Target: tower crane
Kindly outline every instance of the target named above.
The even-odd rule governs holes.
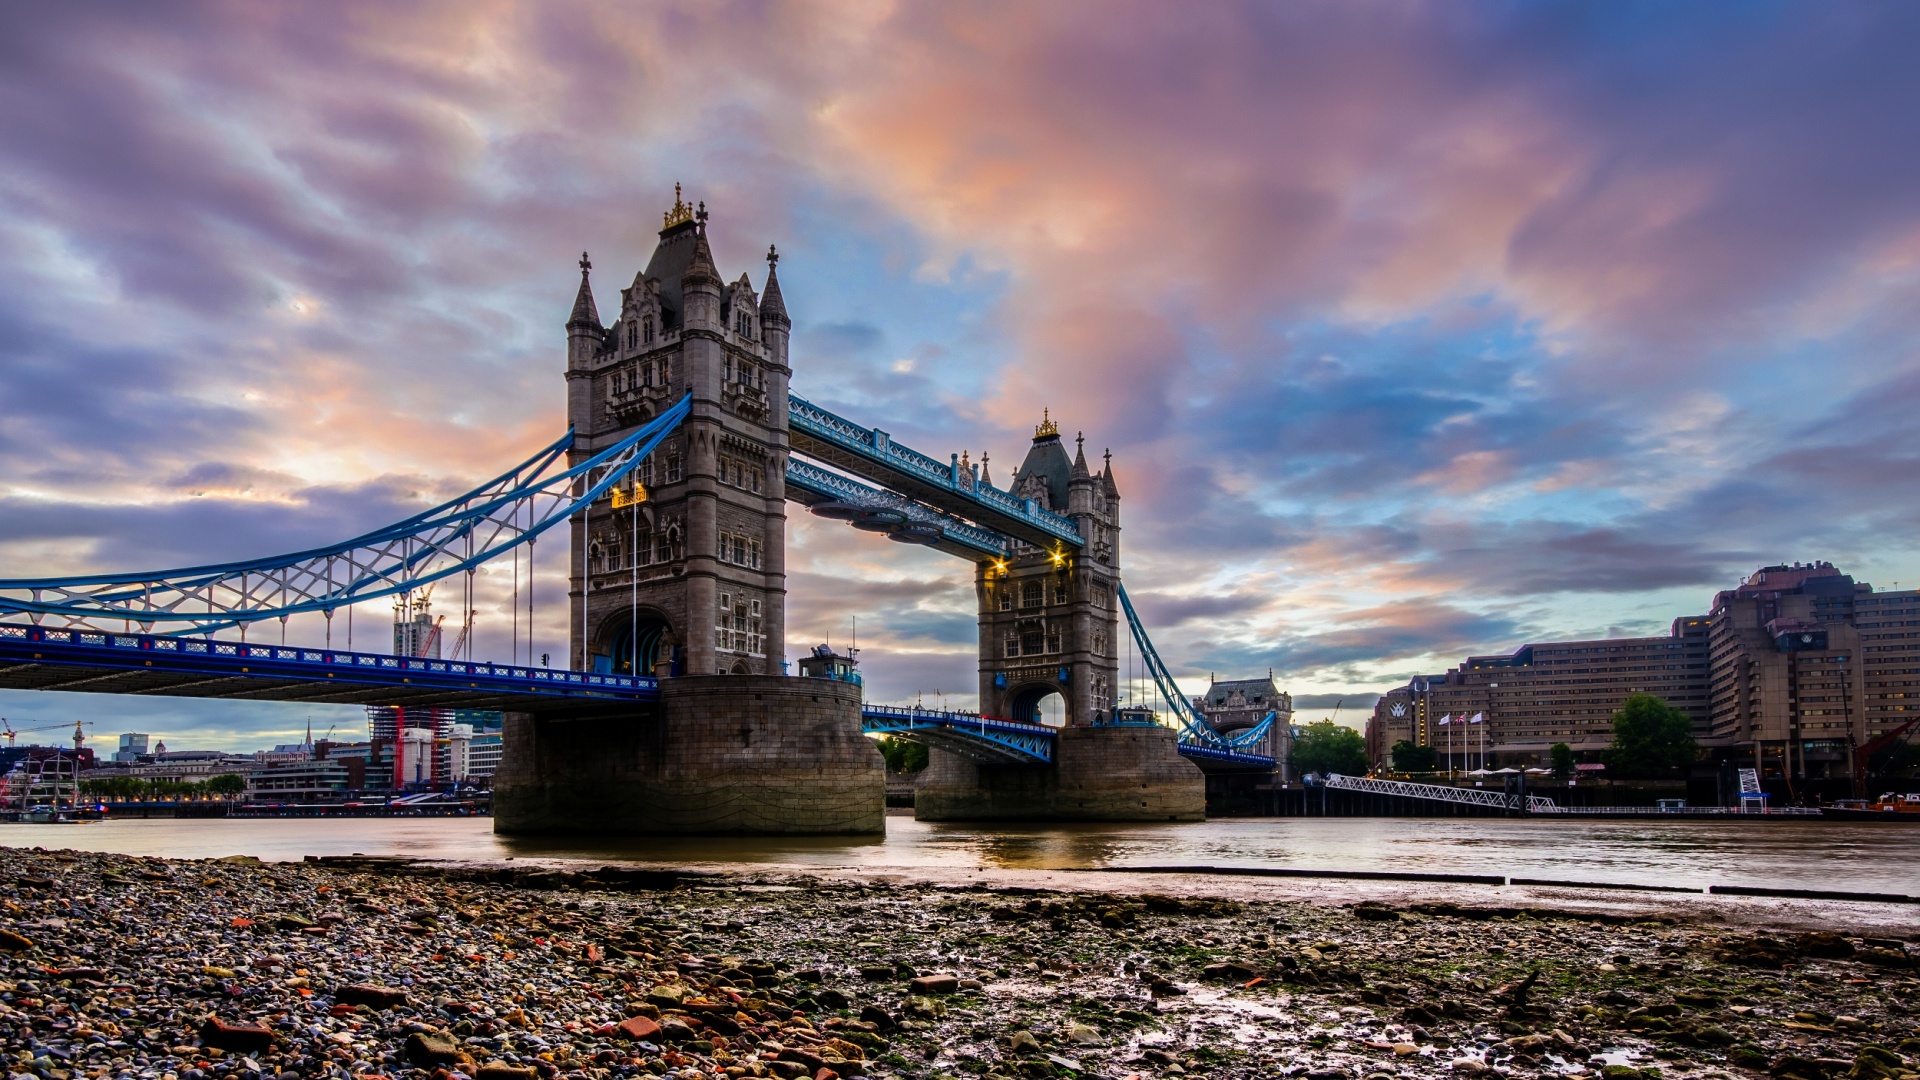
[[[1914,718],[1857,747],[1853,752],[1853,777],[1856,794],[1865,797],[1868,791],[1868,783],[1873,775],[1872,766],[1876,757],[1897,745],[1905,742],[1920,724],[1920,718]]]
[[[4,717],[0,717],[0,735],[5,737],[9,746],[16,745],[18,735],[62,729],[67,726],[64,722],[17,729]],[[73,725],[73,738],[76,751],[81,748],[85,738],[82,726],[93,726],[93,722],[75,721]]]

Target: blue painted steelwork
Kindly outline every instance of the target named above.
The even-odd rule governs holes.
[[[943,749],[980,762],[996,764],[1040,765],[1052,763],[1056,732],[1044,726],[954,712],[866,705],[862,711],[862,733],[891,735]]]
[[[455,499],[380,530],[331,546],[272,558],[156,572],[55,579],[0,580],[0,615],[24,614],[37,624],[52,617],[58,625],[104,631],[106,622],[134,624],[144,631],[161,625],[169,633],[208,633],[263,620],[316,611],[330,617],[341,606],[407,592],[469,569],[529,542],[597,499],[640,463],[689,414],[690,394],[631,435],[570,468],[565,463],[575,435],[570,432],[512,470]]]
[[[1134,608],[1124,587],[1116,584],[1116,591],[1129,627],[1141,656],[1163,700],[1179,722],[1181,754],[1191,757],[1271,769],[1277,762],[1270,756],[1245,753],[1244,749],[1270,730],[1275,718],[1272,712],[1252,729],[1236,738],[1225,737],[1206,719],[1179,689],[1173,677],[1159,656]]]
[[[251,644],[163,635],[127,634],[0,623],[0,663],[178,674],[294,680],[332,685],[405,686],[544,697],[606,698],[651,702],[659,697],[656,678],[296,647]]]
[[[1276,763],[1274,757],[1202,745],[1193,742],[1183,741],[1178,745],[1181,755],[1202,762],[1209,762],[1261,771],[1272,771]]]
[[[938,512],[898,494],[860,482],[797,459],[789,458],[786,470],[786,484],[789,489],[852,505],[898,510],[910,521],[933,525],[941,530],[942,538],[967,551],[995,558],[1010,558],[1014,541],[1004,535]]]
[[[789,398],[789,423],[796,450],[817,457],[824,456],[811,445],[840,452],[830,463],[856,471],[875,469],[880,473],[869,478],[984,522],[1034,544],[1062,544],[1077,548],[1084,543],[1073,520],[1039,507],[1033,499],[1023,499],[978,481],[955,460],[944,463],[894,442],[884,430],[864,428],[790,393]]]
[[[1229,744],[1238,748],[1254,745],[1271,731],[1278,714],[1271,710],[1261,721],[1252,727],[1227,737]]]

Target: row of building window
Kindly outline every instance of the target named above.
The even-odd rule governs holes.
[[[656,455],[651,455],[642,462],[639,468],[640,479],[643,486],[652,486],[656,483],[676,483],[682,479],[682,462],[677,450],[666,454],[663,459],[656,462]]]
[[[736,534],[722,532],[719,536],[719,546],[718,557],[720,561],[750,569],[759,570],[761,561],[761,540]]]
[[[664,358],[657,361],[648,361],[630,369],[615,371],[612,378],[612,385],[614,393],[626,393],[654,386],[667,387],[672,381],[672,365],[670,359]]]
[[[758,494],[762,491],[762,470],[757,464],[739,459],[723,456],[718,459],[718,476],[721,483]]]
[[[630,319],[626,327],[626,347],[631,348],[637,348],[654,342],[656,336],[654,319],[650,316],[645,316],[637,324]]]
[[[641,531],[634,536],[612,536],[604,542],[596,541],[589,551],[589,564],[599,573],[610,573],[632,566],[672,562],[681,557],[680,532],[676,526],[657,532]]]
[[[766,378],[765,371],[760,366],[743,358],[737,359],[730,355],[723,360],[723,376],[725,383],[765,390]]]
[[[1045,607],[1049,583],[1039,580],[1028,580],[1020,583],[1019,592],[1019,607],[1024,610]],[[1003,586],[998,591],[998,608],[1002,611],[1014,610],[1014,590],[1009,586]],[[1051,582],[1052,604],[1064,604],[1068,602],[1069,593],[1065,581]]]
[[[1004,653],[1005,657],[1037,656],[1061,652],[1062,639],[1060,632],[1056,627],[1045,630],[1030,630],[1008,633],[1004,641]]]

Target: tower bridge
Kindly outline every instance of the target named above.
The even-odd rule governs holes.
[[[650,261],[623,289],[612,324],[601,321],[586,256],[566,331],[568,434],[500,476],[436,508],[341,544],[276,558],[155,573],[0,581],[0,686],[159,695],[498,708],[507,714],[505,757],[496,779],[496,829],[505,832],[861,832],[881,829],[885,790],[878,756],[865,734],[886,733],[928,744],[933,762],[918,789],[916,814],[933,819],[1194,820],[1204,815],[1202,770],[1274,771],[1269,725],[1227,736],[1214,729],[1174,685],[1120,583],[1121,496],[1110,455],[1094,471],[1078,439],[1071,456],[1048,416],[1006,490],[957,454],[944,463],[790,393],[789,321],[771,247],[763,289],[720,276],[707,241],[707,212],[675,198]],[[853,528],[971,561],[979,616],[979,715],[862,706],[857,683],[785,675],[787,503]],[[462,576],[544,538],[568,545],[570,650],[565,670],[357,653],[331,647],[338,610]],[[1116,706],[1121,617],[1178,729]],[[321,614],[328,628],[324,648],[247,644],[246,629],[296,614]],[[1039,724],[1040,703],[1057,694],[1064,704],[1064,728]]]

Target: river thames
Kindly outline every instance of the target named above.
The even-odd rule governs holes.
[[[1225,819],[1196,824],[980,826],[923,823],[892,815],[884,838],[667,837],[620,840],[497,838],[489,818],[120,820],[77,825],[0,825],[0,845],[74,849],[175,858],[251,855],[271,862],[352,853],[463,861],[532,859],[574,862],[810,870],[919,871],[1112,869],[1132,866],[1183,865],[1502,875],[1691,888],[1725,885],[1902,893],[1920,893],[1920,829],[1897,825],[1796,822],[1501,821],[1496,819],[1298,818]]]

